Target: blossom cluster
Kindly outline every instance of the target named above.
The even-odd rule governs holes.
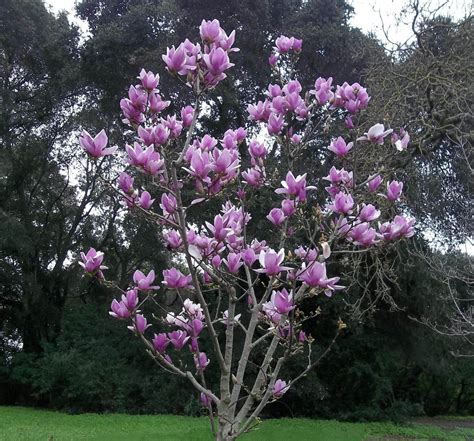
[[[403,214],[392,215],[402,199],[403,183],[378,172],[358,182],[346,159],[356,154],[363,142],[383,146],[389,134],[395,151],[402,152],[408,148],[409,136],[402,128],[398,133],[377,123],[361,134],[354,117],[366,108],[370,100],[367,90],[358,83],[332,86],[332,78],[318,78],[311,90],[305,92],[299,81],[293,78],[268,85],[264,99],[248,105],[249,125],[227,130],[219,140],[207,134],[197,137],[194,132],[202,94],[226,78],[226,71],[233,66],[228,56],[234,50],[235,31],[227,35],[217,20],[203,21],[199,29],[202,43],[193,43],[187,39],[176,47],[168,48],[163,58],[168,71],[185,80],[198,98],[194,106],[187,105],[177,114],[165,113],[171,102],[163,100],[159,90],[159,76],[142,68],[138,77],[140,83],[129,88],[128,96],[119,102],[125,122],[135,131],[134,139],[124,147],[127,157],[126,168],[118,175],[117,188],[127,209],[143,211],[160,224],[167,247],[174,255],[174,262],[186,262],[185,274],[174,266],[163,271],[161,285],[155,283],[156,276],[153,270],[146,274],[139,270],[134,271],[132,286],[112,301],[110,313],[114,318],[130,322],[130,329],[149,343],[160,364],[178,369],[174,358],[186,345],[192,354],[197,372],[202,374],[210,362],[206,353],[200,350],[199,339],[213,330],[216,323],[227,328],[240,323],[241,316],[228,309],[216,311],[216,319],[210,320],[203,291],[244,289],[247,312],[258,313],[260,328],[277,336],[284,345],[294,341],[299,349],[310,341],[297,319],[296,311],[305,296],[323,294],[330,297],[343,288],[331,265],[332,249],[367,248],[414,236],[414,220]],[[285,168],[279,186],[266,172],[270,142],[299,151],[311,140],[313,122],[325,112],[345,120],[351,137],[336,136],[327,146],[328,174],[319,181],[307,173],[299,174]],[[264,186],[274,188],[277,201],[265,218],[278,233],[274,244],[247,235],[247,227],[253,218],[247,209],[247,194]],[[147,298],[161,293],[164,289],[174,290],[182,301],[180,313],[167,312],[161,323],[171,331],[154,333],[141,308]],[[284,243],[300,225],[306,208],[314,207],[319,196],[325,200],[316,227],[320,234],[295,248]],[[93,160],[115,154],[117,147],[109,147],[106,133],[102,130],[96,137],[84,131],[80,139],[81,146]],[[302,48],[302,41],[293,37],[279,36],[269,61],[275,70],[285,56],[296,60]],[[187,212],[196,205],[203,204],[219,194],[226,198],[219,212],[200,225],[187,221]],[[104,279],[103,253],[91,248],[87,254],[81,253],[81,264],[88,275]],[[274,398],[280,398],[292,384],[275,377],[269,387]],[[266,128],[267,140],[247,138],[256,123]],[[141,174],[154,185],[147,190],[135,185],[134,172]],[[190,189],[195,198],[186,207],[182,188]],[[200,400],[207,407],[211,406],[210,396],[201,390]],[[265,294],[255,294],[253,286],[266,284]],[[248,153],[248,168],[241,172],[244,155],[244,148]],[[308,185],[313,180],[319,185]]]
[[[167,48],[167,52],[162,57],[169,71],[186,78],[186,82],[197,90],[215,87],[218,83],[226,78],[225,71],[235,65],[229,61],[229,53],[240,50],[237,48],[233,48],[235,37],[235,31],[232,31],[229,35],[221,28],[218,20],[207,21],[203,20],[200,27],[200,33],[202,44],[198,43],[194,43],[187,39],[176,47]]]

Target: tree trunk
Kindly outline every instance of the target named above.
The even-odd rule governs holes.
[[[216,441],[232,441],[237,438],[235,432],[237,428],[235,424],[235,420],[232,416],[231,411],[229,404],[225,403],[221,403],[220,407],[218,409],[218,424],[216,436]]]

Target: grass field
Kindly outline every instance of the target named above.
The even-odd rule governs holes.
[[[163,415],[157,416],[137,416],[114,414],[105,415],[93,414],[72,415],[56,412],[15,407],[0,407],[0,441],[212,441],[206,419]],[[266,420],[254,432],[242,437],[243,441],[370,441],[382,440],[465,441],[474,440],[474,428],[455,428],[451,430],[444,430],[435,426],[416,424],[401,426],[388,423],[345,423],[334,421],[295,419]]]

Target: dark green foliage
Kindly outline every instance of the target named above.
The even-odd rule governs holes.
[[[402,287],[394,294],[406,311],[392,312],[382,306],[366,323],[348,322],[348,326],[329,355],[320,366],[282,399],[265,410],[267,416],[283,416],[287,415],[355,420],[403,420],[413,416],[457,413],[472,414],[474,401],[473,367],[469,360],[453,358],[449,352],[454,346],[429,330],[409,319],[407,315],[416,314],[421,305],[416,303],[431,302],[436,283],[418,275],[427,272],[419,268],[404,272]],[[108,318],[105,305],[71,302],[66,309],[61,335],[55,345],[47,344],[41,356],[22,354],[16,357],[10,372],[17,385],[23,385],[24,401],[72,411],[117,411],[138,413],[157,412],[183,413],[195,415],[201,412],[196,395],[184,381],[158,369],[144,352],[142,346],[134,336],[125,329],[125,323]],[[306,330],[316,339],[316,351],[323,350],[333,334],[335,313],[340,308],[336,299],[320,302],[322,313]],[[284,374],[289,377],[299,372],[306,361],[305,356],[301,356],[288,365]],[[217,368],[212,362],[208,369]],[[218,378],[210,372],[209,378]]]
[[[141,413],[173,413],[196,412],[192,404],[196,399],[196,394],[188,388],[183,380],[158,370],[151,358],[145,353],[141,344],[125,326],[125,322],[118,322],[108,316],[106,307],[95,304],[77,304],[68,305],[64,313],[62,332],[55,345],[46,344],[40,357],[32,354],[18,354],[12,367],[12,379],[19,384],[27,385],[31,396],[25,395],[21,400],[26,404],[32,404],[32,398],[35,403],[72,412],[94,411],[99,412],[107,411]]]
[[[246,105],[254,101],[256,92],[262,93],[270,79],[270,70],[266,64],[274,39],[281,34],[290,34],[304,39],[304,48],[298,68],[300,78],[305,88],[310,86],[319,75],[335,77],[335,81],[359,81],[362,70],[368,66],[364,53],[371,52],[373,56],[383,53],[382,47],[347,24],[352,8],[344,1],[313,0],[308,2],[299,0],[260,1],[246,0],[217,1],[211,2],[200,0],[196,1],[142,0],[108,1],[84,0],[77,5],[78,15],[89,23],[92,36],[84,45],[82,57],[82,72],[88,84],[97,90],[101,113],[107,112],[117,120],[119,98],[124,96],[130,83],[142,67],[161,73],[161,88],[165,96],[171,96],[180,104],[189,104],[190,96],[188,89],[180,86],[165,70],[161,58],[167,46],[176,45],[188,37],[192,40],[198,37],[198,27],[202,19],[217,18],[228,32],[236,29],[236,46],[242,50],[232,56],[235,67],[229,74],[229,80],[223,83],[211,96],[213,103],[210,116],[204,123],[206,132],[218,137],[227,129],[246,124]]]
[[[433,320],[445,320],[447,312],[446,307],[440,300],[440,293],[445,286],[431,274],[425,261],[410,258],[406,249],[401,249],[397,271],[399,284],[392,287],[391,293],[399,308],[395,312],[389,304],[380,302],[375,312],[361,322],[349,319],[348,326],[329,355],[314,372],[304,380],[303,387],[291,389],[284,401],[291,410],[299,415],[356,420],[375,420],[386,419],[401,420],[417,415],[473,414],[474,410],[474,366],[470,358],[457,358],[452,355],[460,346],[458,340],[439,336],[426,326],[414,321],[429,311]],[[332,337],[328,329],[334,329],[334,325],[328,318],[336,316],[342,299],[336,298],[327,303],[319,302],[323,313],[311,323],[310,331],[322,351]],[[288,378],[300,370],[296,363],[289,368]],[[452,264],[459,267],[463,264],[453,256]],[[286,414],[283,407],[277,403],[279,413]],[[300,364],[306,360],[301,357]]]

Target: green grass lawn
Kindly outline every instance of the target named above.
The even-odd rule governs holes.
[[[103,415],[95,414],[69,415],[63,413],[16,407],[0,407],[0,441],[208,441],[212,440],[206,418],[194,418],[164,415],[154,416],[137,416],[114,414]],[[399,426],[388,423],[344,423],[333,421],[294,419],[265,420],[253,433],[241,437],[243,441],[259,440],[264,441],[345,441],[406,440],[433,441],[437,440],[456,441],[466,441],[474,439],[474,429],[460,429],[445,431],[436,427],[419,425]]]

